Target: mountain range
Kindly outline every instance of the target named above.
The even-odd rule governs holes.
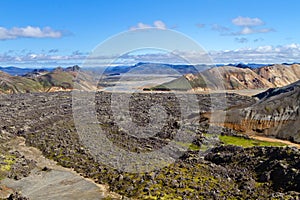
[[[290,65],[286,64],[275,64],[252,69],[245,67],[246,68],[230,66],[215,67],[196,74],[190,73],[184,75],[179,78],[163,84],[150,88],[153,90],[166,90],[166,88],[173,90],[186,90],[203,91],[215,89],[220,90],[224,89],[227,90],[254,89],[258,89],[280,87],[290,84],[300,79],[300,64],[294,64]]]
[[[247,65],[241,64],[234,66],[230,65],[214,67],[205,65],[179,65],[152,63],[137,63],[136,65],[130,66],[118,66],[106,68],[103,73],[105,77],[118,76],[124,74],[162,74],[175,77],[176,79],[151,88],[145,88],[145,90],[179,90],[186,91],[190,90],[195,91],[223,90],[264,89],[282,87],[297,81],[300,79],[300,64],[277,64],[264,66],[256,68]],[[48,91],[67,90],[73,89],[73,86],[78,69],[87,77],[81,81],[85,88],[91,88],[92,81],[96,73],[95,69],[80,70],[78,66],[72,67],[64,68],[58,67],[54,69],[22,69],[14,67],[0,68],[0,93],[7,93],[42,92]]]
[[[0,65],[0,71],[4,72],[13,76],[20,76],[24,75],[33,71],[33,69],[27,68],[20,68],[11,66],[7,67],[1,67]]]
[[[226,93],[226,101],[218,94],[197,94],[200,110],[200,117],[198,106],[192,106],[186,111],[190,114],[187,120],[181,117],[182,105],[178,103],[177,96],[172,93],[135,93],[130,97],[129,110],[133,122],[143,127],[151,122],[152,114],[148,111],[155,102],[166,111],[163,127],[151,137],[137,137],[126,133],[125,129],[119,127],[117,120],[121,121],[127,120],[112,111],[112,94],[108,92],[100,92],[95,95],[95,106],[91,104],[97,116],[94,121],[86,120],[92,111],[82,103],[74,110],[72,92],[51,92],[62,90],[73,90],[75,82],[84,88],[92,88],[96,71],[83,71],[77,66],[65,68],[58,67],[50,71],[41,69],[32,71],[22,76],[14,76],[0,71],[0,93],[30,93],[17,95],[1,95],[0,113],[1,119],[0,177],[1,181],[0,194],[6,192],[11,188],[22,192],[26,197],[10,195],[7,199],[23,199],[41,197],[40,187],[44,190],[43,196],[56,193],[48,199],[56,199],[62,196],[71,199],[79,194],[70,188],[75,183],[80,192],[90,193],[89,187],[74,182],[74,176],[70,182],[60,179],[68,176],[63,173],[53,174],[57,171],[63,172],[62,165],[69,173],[71,169],[87,179],[90,183],[94,182],[118,194],[119,199],[149,199],[158,197],[164,199],[248,199],[299,199],[300,155],[299,149],[287,147],[282,143],[262,143],[257,140],[251,140],[243,134],[280,138],[300,144],[300,91],[299,64],[293,65],[273,65],[256,68],[223,66],[206,70],[200,73],[190,73],[172,81],[183,90],[186,83],[192,86],[192,90],[207,90],[210,86],[218,89],[219,80],[224,81],[225,88],[236,89],[269,88],[265,91],[252,97]],[[82,128],[85,134],[95,126],[102,129],[108,139],[118,148],[134,153],[141,154],[159,150],[173,141],[176,145],[172,149],[172,156],[186,150],[180,157],[170,164],[148,172],[137,173],[117,170],[101,160],[96,160],[88,146],[83,145],[74,118],[77,109],[77,119],[83,119],[86,123]],[[207,117],[210,113],[211,99],[215,99],[221,104],[215,107],[216,111],[226,115],[225,121],[213,121]],[[177,140],[175,133],[186,126],[186,134],[195,133],[194,139],[191,143]],[[122,68],[112,68],[103,74],[109,78],[118,78]],[[151,67],[159,69],[159,65],[146,64],[144,69],[132,68],[122,74],[134,69],[137,73],[151,71]],[[108,153],[108,160],[120,160],[114,158],[113,151]],[[158,164],[163,166],[166,157],[164,153]],[[209,125],[224,126],[221,130],[214,127],[210,129]],[[124,99],[122,94],[116,94],[113,98]],[[50,160],[41,159],[41,154]],[[210,149],[209,143],[216,145]],[[59,163],[59,168],[51,160]],[[87,96],[80,95],[83,100]],[[197,119],[200,123],[193,124]],[[251,143],[250,147],[244,143]],[[143,168],[148,165],[143,163]],[[99,199],[98,195],[93,199]],[[118,199],[112,197],[106,199]],[[81,76],[78,80],[79,71]]]

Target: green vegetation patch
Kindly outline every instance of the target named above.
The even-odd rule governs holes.
[[[184,148],[187,148],[192,151],[199,151],[200,149],[200,147],[192,143],[177,142],[176,143],[176,144]]]
[[[1,155],[0,170],[0,180],[4,178],[7,173],[11,170],[11,166],[16,162],[16,157],[12,155]]]
[[[54,86],[66,88],[71,88],[73,84],[73,76],[70,74],[66,72],[52,72],[45,75],[44,76],[38,77],[38,81],[45,87],[50,87]]]
[[[247,148],[245,147],[262,146],[274,146],[278,147],[282,146],[286,146],[287,145],[279,142],[271,142],[263,141],[252,139],[248,139],[240,137],[234,136],[224,136],[220,135],[219,138],[224,144],[228,145],[232,145],[241,146]]]
[[[179,90],[184,91],[192,89],[193,84],[188,81],[184,76],[183,76],[179,78],[163,84],[150,88],[150,90]]]

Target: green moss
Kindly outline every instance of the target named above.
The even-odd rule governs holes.
[[[15,163],[15,156],[10,155],[6,155],[4,161],[3,160],[3,164],[0,165],[0,171],[3,172],[7,172],[11,170],[11,166]]]
[[[200,149],[200,147],[194,144],[191,144],[189,147],[190,150],[195,151],[199,151]]]
[[[219,138],[224,144],[228,145],[232,145],[241,146],[247,148],[245,147],[260,146],[286,146],[285,144],[278,142],[269,142],[256,140],[252,139],[248,139],[240,137],[232,136],[224,136],[220,135]]]
[[[182,147],[187,148],[192,151],[199,151],[200,149],[200,147],[192,143],[177,142],[176,143],[176,144]]]
[[[219,177],[215,177],[208,168],[205,164],[196,164],[192,166],[181,162],[179,163],[174,163],[167,167],[163,168],[158,172],[155,173],[155,184],[151,181],[143,176],[144,182],[141,184],[137,184],[135,185],[138,189],[130,195],[128,193],[123,195],[130,197],[141,199],[184,199],[181,197],[185,196],[187,200],[188,199],[195,199],[197,195],[197,197],[201,199],[206,199],[210,196],[203,197],[198,194],[202,192],[207,193],[214,189],[218,189],[221,193],[225,193],[235,187],[234,183],[230,180]],[[147,192],[144,191],[145,186],[149,188]],[[138,179],[136,182],[139,183]],[[123,191],[116,191],[119,192]]]

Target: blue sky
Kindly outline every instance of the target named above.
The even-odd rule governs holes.
[[[300,1],[288,0],[283,1],[251,0],[246,1],[236,0],[152,0],[133,0],[129,1],[115,0],[90,1],[53,0],[28,0],[24,1],[14,0],[0,0],[0,66],[9,66],[7,65],[37,67],[80,64],[84,59],[97,45],[108,38],[121,32],[138,28],[155,27],[161,29],[171,29],[183,33],[197,42],[209,53],[216,63],[229,63],[248,62],[267,63],[300,62],[300,27],[297,22],[299,18]],[[142,60],[131,60],[131,62],[137,62]],[[172,62],[166,59],[165,62]],[[151,60],[150,56],[146,59]]]

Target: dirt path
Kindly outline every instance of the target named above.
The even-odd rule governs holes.
[[[285,140],[278,139],[274,138],[270,138],[261,136],[249,136],[253,139],[260,140],[260,141],[273,142],[281,142],[279,143],[287,144],[287,145],[296,147],[300,149],[300,144],[293,143],[289,141]]]
[[[21,192],[25,196],[33,200],[37,199],[50,200],[56,199],[63,200],[76,199],[95,200],[102,199],[105,197],[111,197],[114,199],[119,199],[122,197],[117,194],[109,192],[107,186],[95,183],[91,180],[83,177],[78,174],[74,170],[57,165],[55,161],[45,158],[39,150],[33,147],[29,147],[25,145],[25,139],[21,137],[11,140],[9,144],[13,150],[19,151],[25,158],[37,161],[36,162],[37,168],[34,169],[28,177],[23,178],[20,180],[5,179],[0,182],[8,187]],[[46,167],[51,170],[40,170]]]

